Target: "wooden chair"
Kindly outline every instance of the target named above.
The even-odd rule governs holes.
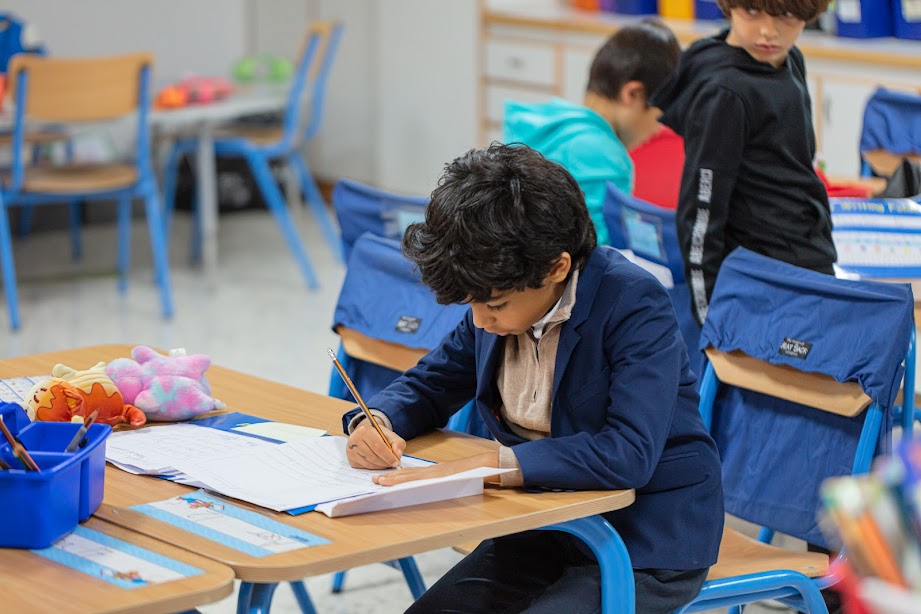
[[[149,81],[153,59],[150,54],[136,53],[127,55],[85,59],[48,58],[26,55],[15,56],[9,64],[10,91],[15,104],[12,140],[12,172],[4,178],[0,192],[0,261],[12,329],[19,329],[20,323],[11,237],[6,207],[18,205],[83,200],[116,200],[118,204],[118,252],[119,290],[126,290],[130,248],[131,201],[136,197],[143,198],[152,248],[156,282],[160,289],[161,311],[166,319],[174,313],[160,204],[150,158],[147,120],[150,100]],[[112,120],[134,114],[137,122],[136,152],[133,161],[104,164],[26,165],[24,158],[26,121],[66,124]]]
[[[311,208],[328,244],[335,254],[339,255],[339,240],[323,199],[301,150],[319,131],[329,73],[342,34],[343,24],[336,22],[315,22],[307,29],[305,45],[291,84],[288,101],[281,124],[266,126],[233,126],[215,135],[214,148],[216,156],[242,157],[248,164],[270,211],[275,217],[286,241],[310,289],[317,286],[316,277],[297,230],[287,211],[285,200],[271,171],[270,162],[280,160],[297,174],[302,197]],[[178,165],[181,157],[195,152],[197,145],[193,137],[178,140],[170,152],[165,173],[165,198],[168,222],[174,206]],[[200,257],[200,224],[196,224],[191,252],[194,261]],[[303,98],[309,99],[309,111],[306,118],[302,117]]]
[[[879,87],[867,102],[864,112],[860,146],[861,166],[861,176],[891,177],[905,157],[921,163],[921,151],[918,144],[921,137],[921,97],[920,93],[889,90]]]

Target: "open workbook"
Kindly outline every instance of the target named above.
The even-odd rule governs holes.
[[[174,424],[112,434],[107,445],[106,459],[126,471],[161,475],[182,483],[199,486],[224,495],[278,511],[300,510],[311,506],[331,517],[395,508],[478,494],[483,491],[483,478],[505,471],[493,468],[481,468],[441,478],[414,481],[396,486],[383,487],[373,483],[371,476],[385,472],[355,469],[348,465],[345,454],[346,438],[337,436],[308,437],[281,444],[191,424]],[[432,464],[428,461],[403,456],[403,467],[417,467]]]

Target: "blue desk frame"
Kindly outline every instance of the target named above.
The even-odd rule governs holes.
[[[602,571],[602,614],[635,614],[635,594],[633,572],[630,558],[622,539],[613,527],[600,514],[545,526],[539,530],[560,531],[569,533],[584,541],[596,555]],[[272,598],[278,583],[257,583],[243,582],[240,586],[237,609],[237,614],[267,614],[270,610]],[[301,609],[306,614],[316,614],[315,609],[302,581],[290,582]]]

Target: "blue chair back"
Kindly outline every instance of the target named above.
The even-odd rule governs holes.
[[[862,174],[866,176],[872,174],[868,165],[863,159],[863,153],[878,150],[883,150],[900,156],[921,154],[921,95],[910,92],[902,92],[879,88],[874,93],[865,106],[862,131],[859,147],[862,159]]]
[[[624,203],[628,201],[631,197],[625,194],[615,187],[613,183],[606,181],[606,186],[605,197],[602,206],[602,215],[609,233],[609,242],[610,246],[621,250],[628,249],[627,239],[623,221],[623,211]]]
[[[417,271],[402,254],[399,241],[364,233],[355,243],[349,259],[346,275],[335,310],[333,328],[345,327],[371,338],[416,349],[429,350],[437,348],[445,337],[453,331],[465,316],[468,307],[464,305],[440,305],[427,287],[422,284]],[[369,398],[384,388],[400,375],[401,371],[349,357],[343,363],[363,398]],[[449,427],[485,437],[491,437],[485,425],[476,413],[467,408],[457,414]],[[348,393],[340,388],[333,374],[331,394],[349,399]]]
[[[424,219],[424,213],[429,201],[428,197],[402,195],[396,194],[365,185],[356,181],[344,179],[337,182],[333,190],[331,201],[340,226],[344,262],[349,263],[351,248],[365,231],[377,236],[400,240],[408,225]]]
[[[319,129],[324,108],[326,87],[330,70],[341,38],[343,27],[340,22],[314,22],[307,30],[304,46],[296,66],[289,90],[285,107],[280,144],[281,150],[301,145],[311,140]],[[307,118],[302,117],[305,107],[309,108]]]
[[[902,361],[913,352],[913,298],[909,285],[842,280],[780,262],[739,248],[723,261],[701,334],[700,346],[728,353],[739,351],[763,362],[807,373],[825,375],[828,382],[856,382],[868,397],[869,408],[851,417],[819,410],[772,395],[747,380],[745,386],[719,386],[720,379],[712,361],[708,364],[701,388],[701,412],[718,445],[722,462],[725,511],[754,523],[824,546],[826,541],[817,525],[820,483],[827,477],[868,471],[874,451],[887,449],[893,408],[905,368]]]

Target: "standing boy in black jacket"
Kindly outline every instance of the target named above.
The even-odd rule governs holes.
[[[814,170],[815,140],[803,55],[794,44],[806,24],[827,9],[828,0],[717,0],[730,22],[730,30],[695,43],[683,54],[676,72],[655,94],[651,103],[665,111],[660,121],[684,137],[686,156],[677,214],[677,229],[695,316],[701,324],[706,316],[708,303],[722,260],[738,246],[799,266],[832,275],[836,254],[831,235],[832,226],[826,190]]]

